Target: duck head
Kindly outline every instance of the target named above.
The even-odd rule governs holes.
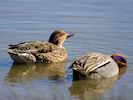
[[[111,58],[112,56],[112,60],[113,58],[114,60],[118,65],[121,69],[121,67],[126,67],[127,66],[127,62],[125,58],[119,54],[117,53],[113,54],[112,54]]]
[[[54,44],[58,46],[58,47],[62,47],[62,46],[66,39],[72,36],[74,36],[74,34],[68,35],[69,34],[62,30],[57,30],[55,31],[51,34],[51,35],[49,39],[49,42]]]

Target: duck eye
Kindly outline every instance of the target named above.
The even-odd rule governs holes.
[[[62,36],[63,36],[63,32],[62,34],[59,35]]]

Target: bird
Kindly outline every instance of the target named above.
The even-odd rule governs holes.
[[[119,70],[120,68],[124,68],[127,67],[127,62],[125,58],[121,55],[119,53],[115,53],[110,56],[110,55],[105,54],[98,52],[92,52],[88,53],[78,58],[74,61],[73,62],[70,67],[71,69],[72,67],[73,73],[73,78],[74,80],[83,79],[104,79],[112,77],[119,74]]]
[[[14,62],[15,64],[26,63],[26,64],[31,63],[54,63],[61,62],[65,60],[66,60],[67,56],[67,52],[65,48],[63,47],[63,43],[64,43],[66,39],[74,35],[75,34],[69,34],[67,33],[63,30],[55,30],[50,36],[48,41],[34,41],[22,42],[17,44],[9,45],[9,49],[8,47],[7,51]]]

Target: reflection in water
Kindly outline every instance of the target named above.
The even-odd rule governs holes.
[[[118,75],[107,79],[103,79],[93,80],[92,79],[86,80],[79,80],[73,81],[72,85],[69,87],[69,91],[71,96],[73,96],[82,100],[97,100],[102,99],[102,97],[107,90],[111,89],[113,85],[116,81],[117,80],[119,79],[120,75],[122,75],[126,70],[125,66],[124,68],[121,68],[120,70],[119,77]]]
[[[61,78],[65,76],[65,72],[64,68],[65,62],[60,62],[62,63],[46,64],[29,64],[15,65],[13,64],[5,79],[6,82],[25,82],[33,80],[48,78],[49,79],[53,79],[55,80]]]
[[[133,96],[133,61],[133,0],[55,0],[37,0],[1,0],[0,5],[0,90],[0,100],[63,100],[76,100],[79,98],[74,98],[75,96],[81,98],[85,97],[92,98],[99,94],[104,94],[105,100],[132,100]],[[31,40],[47,40],[47,39],[52,31],[60,28],[65,30],[71,33],[78,33],[71,39],[65,42],[64,46],[67,48],[68,54],[68,61],[65,69],[67,69],[70,64],[73,60],[79,56],[88,52],[103,52],[107,54],[111,54],[115,52],[118,52],[124,55],[128,56],[128,60],[129,66],[126,73],[114,84],[112,89],[104,88],[104,91],[108,92],[98,93],[94,85],[93,89],[89,83],[88,87],[83,85],[89,80],[75,81],[74,80],[70,90],[71,95],[68,94],[68,89],[72,82],[72,74],[70,73],[69,81],[59,83],[61,76],[61,81],[64,79],[64,68],[57,70],[62,73],[60,77],[53,77],[52,73],[48,73],[48,68],[42,67],[38,65],[13,65],[9,72],[8,70],[11,66],[11,60],[6,52],[1,48],[7,48],[7,45],[11,43],[16,43]],[[49,80],[52,78],[60,78],[56,80]],[[98,85],[100,86],[101,81]],[[23,84],[22,82],[27,82]],[[103,88],[101,85],[101,89]]]
[[[97,100],[99,100],[102,96],[104,92],[112,87],[113,83],[117,80],[117,76],[115,77],[113,77],[109,79],[103,79],[99,80],[101,79],[95,80],[87,80],[73,81],[72,85],[69,89],[71,95],[74,96],[75,96],[82,100],[82,99],[85,100],[94,100],[92,99]]]

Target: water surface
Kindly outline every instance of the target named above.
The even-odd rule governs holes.
[[[0,0],[0,77],[0,100],[40,100],[119,100],[131,100],[133,97],[132,93],[133,93],[133,41],[133,0],[68,0],[67,1],[63,0],[25,0]],[[49,66],[49,68],[44,65],[12,65],[12,61],[8,54],[4,51],[8,46],[8,44],[16,43],[24,41],[35,40],[47,40],[52,32],[57,29],[63,29],[69,33],[77,33],[74,37],[66,41],[64,45],[68,52],[68,58],[67,62],[56,66],[60,66],[59,69],[54,69],[54,65]],[[95,51],[102,52],[107,54],[111,54],[117,51],[127,57],[128,63],[128,67],[126,73],[122,74],[119,78],[115,78],[107,80],[91,81],[84,80],[80,81],[72,81],[72,72],[67,73],[67,70],[70,65],[72,61],[81,55],[91,51]]]

